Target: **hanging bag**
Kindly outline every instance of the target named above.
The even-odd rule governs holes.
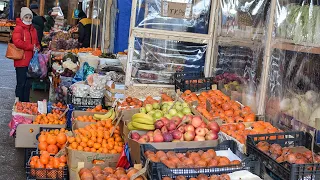
[[[8,43],[8,45],[6,53],[6,58],[13,60],[19,60],[23,59],[24,54],[24,50],[18,48],[12,43]],[[24,42],[25,40],[25,35],[24,37]]]
[[[42,74],[42,73],[39,61],[38,55],[38,51],[35,51],[35,52],[32,59],[31,60],[29,65],[28,68],[27,76],[33,78],[40,78]]]

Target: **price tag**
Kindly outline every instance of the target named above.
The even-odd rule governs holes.
[[[169,17],[183,19],[188,19],[192,18],[192,4],[190,3],[188,3],[172,2],[164,1],[166,0],[162,1],[162,7],[161,12],[163,17]]]

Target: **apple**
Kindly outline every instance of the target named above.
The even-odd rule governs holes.
[[[200,127],[199,127],[197,128],[196,128],[195,132],[197,136],[203,136],[203,138],[206,134],[205,129]]]
[[[194,141],[205,141],[206,140],[204,136],[201,136],[197,135],[196,137],[195,135]]]
[[[169,106],[168,104],[163,104],[161,107],[161,109],[162,111],[167,110],[168,110]]]
[[[184,136],[182,134],[182,138],[181,136],[180,141],[184,141]]]
[[[180,110],[177,114],[178,117],[183,118],[184,115]]]
[[[163,117],[159,119],[163,122],[164,126],[165,125],[169,123],[169,119],[167,117]]]
[[[178,115],[177,114],[177,110],[175,109],[170,109],[169,111],[169,115],[174,116]]]
[[[144,144],[148,142],[144,139],[142,138],[141,138],[137,141],[141,144]]]
[[[217,122],[213,121],[212,121],[208,123],[207,127],[214,132],[217,133],[220,131],[220,127]]]
[[[134,140],[138,141],[140,137],[139,133],[135,132],[132,132],[131,134],[131,138]]]
[[[185,125],[181,125],[178,129],[181,133],[184,133],[185,131]]]
[[[185,132],[190,131],[195,131],[195,130],[194,126],[193,126],[189,124],[188,124],[186,125],[185,126]]]
[[[155,110],[152,110],[146,114],[150,115],[152,117],[155,112]]]
[[[163,126],[161,129],[162,134],[163,133],[168,132],[168,130],[166,126]]]
[[[181,140],[173,139],[172,143],[173,142],[181,142]]]
[[[154,136],[157,134],[162,134],[162,133],[160,129],[156,129],[154,132]]]
[[[159,103],[153,103],[152,105],[153,109],[160,109],[160,107]]]
[[[168,132],[167,133],[163,133],[164,142],[172,142],[173,138],[172,134]]]
[[[153,137],[154,135],[154,131],[148,131],[147,134],[149,137]]]
[[[174,121],[170,121],[166,126],[167,130],[170,131],[175,130],[176,129],[176,125]]]
[[[201,123],[200,127],[205,128],[207,127],[206,123],[202,122],[202,125]]]
[[[189,123],[192,119],[192,115],[185,115],[182,119],[182,121],[186,121],[184,122]]]
[[[206,134],[205,139],[208,140],[214,140],[218,139],[218,134],[214,132],[210,131]]]
[[[185,141],[192,141],[195,137],[195,132],[193,131],[187,131],[183,134],[185,135],[183,136]]]
[[[163,142],[164,140],[164,139],[161,133],[159,134],[155,134],[153,138],[153,142]]]
[[[151,104],[147,104],[145,107],[146,111],[149,112],[153,110],[153,106]]]
[[[147,142],[149,142],[150,139],[148,135],[146,134],[143,135],[139,138],[142,139],[143,139]]]
[[[189,107],[184,107],[182,110],[182,114],[183,112],[186,116],[187,115],[191,114],[191,109]]]
[[[206,135],[209,131],[209,129],[208,128],[203,128],[205,129],[205,133]]]
[[[163,115],[164,114],[160,111],[154,111],[156,112],[152,115],[153,119],[157,120],[161,118]]]
[[[191,121],[191,123],[195,128],[200,127],[203,121],[202,120],[200,116],[194,116]]]
[[[185,102],[183,102],[182,105],[184,107],[189,107],[187,103]]]
[[[176,104],[174,108],[178,111],[182,111],[183,109],[182,105],[180,104],[181,105]]]
[[[181,123],[182,119],[180,118],[181,117],[175,116],[171,118],[171,121],[174,121],[175,125],[177,126]]]
[[[141,107],[140,109],[140,113],[142,113],[146,114],[147,112],[145,107]]]
[[[164,117],[168,118],[166,119],[171,119],[173,117],[169,114],[165,114]]]
[[[181,132],[178,130],[174,130],[172,133],[173,139],[177,140],[181,139],[182,135],[183,135],[182,132]]]
[[[149,138],[149,142],[154,142],[154,137],[153,136],[149,136],[150,140]]]
[[[155,125],[156,130],[157,129],[161,129],[164,125],[163,121],[161,120],[157,120],[154,125]]]

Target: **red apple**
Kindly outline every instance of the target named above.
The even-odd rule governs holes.
[[[168,132],[163,134],[164,142],[172,142],[173,138],[172,134]]]
[[[183,136],[182,132],[181,132],[178,130],[174,130],[172,133],[173,139],[179,140],[180,138],[181,140],[182,134]]]
[[[173,139],[172,143],[173,142],[181,142],[181,140]]]
[[[191,115],[185,115],[184,117],[183,115],[182,121],[186,121],[186,123],[188,123],[192,120],[193,116]]]
[[[205,130],[205,134],[207,134],[209,132],[208,128],[204,128]]]
[[[134,140],[138,141],[140,137],[140,135],[136,132],[132,132],[131,134],[131,138]]]
[[[195,135],[194,141],[205,141],[206,140],[204,136],[201,136],[197,135],[196,137]]]
[[[174,121],[175,125],[177,126],[181,123],[182,119],[180,118],[181,117],[175,116],[171,118],[171,121]]]
[[[196,128],[195,132],[197,136],[203,136],[203,138],[206,134],[205,129],[200,127],[199,127],[197,128]]]
[[[153,137],[154,135],[154,131],[148,131],[147,134],[149,137]]]
[[[178,129],[181,133],[184,133],[185,131],[185,125],[181,125]]]
[[[154,137],[153,136],[149,136],[150,140],[149,138],[149,142],[154,142]]]
[[[212,121],[210,122],[209,122],[207,126],[209,129],[210,130],[211,130],[217,133],[220,131],[220,128],[217,122],[213,121]]]
[[[157,129],[161,129],[164,125],[163,121],[161,120],[157,120],[154,125],[155,125],[156,130]]]
[[[181,136],[180,141],[184,141],[184,136],[182,134],[182,138]]]
[[[168,130],[166,126],[163,126],[161,129],[162,134],[168,132]]]
[[[214,132],[210,131],[206,134],[205,139],[208,140],[214,140],[218,139],[218,134]]]
[[[174,121],[170,121],[167,125],[166,123],[167,130],[170,131],[175,130],[176,129],[176,125]]]
[[[195,130],[194,126],[193,126],[189,124],[185,126],[185,132],[190,131],[195,131]]]
[[[165,125],[169,123],[169,119],[165,117],[161,117],[160,119],[164,124]]]
[[[141,144],[144,144],[148,142],[144,139],[142,138],[141,138],[137,141]]]
[[[163,134],[155,134],[153,138],[153,142],[163,142],[164,140],[163,136],[161,135]]]
[[[154,135],[158,134],[162,134],[161,130],[160,129],[156,129],[154,132]]]
[[[194,116],[191,121],[191,123],[195,128],[200,127],[203,122],[200,116]]]
[[[142,139],[143,139],[147,142],[149,142],[150,139],[148,135],[146,134],[143,135],[139,138]]]
[[[192,141],[193,140],[195,136],[195,132],[193,131],[186,131],[184,134],[184,140],[187,141]]]
[[[207,127],[206,123],[202,122],[203,123],[199,126],[202,128],[206,128]]]

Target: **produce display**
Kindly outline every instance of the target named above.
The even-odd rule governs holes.
[[[148,130],[155,130],[153,131],[149,131],[145,134],[141,135],[137,132],[132,132],[130,137],[140,143],[157,142],[168,142],[191,141],[197,141],[214,140],[218,139],[218,134],[220,130],[219,125],[215,122],[210,122],[207,124],[198,116],[186,115],[182,118],[175,116],[170,119],[163,117],[158,120],[154,122],[151,116],[140,113],[133,115],[132,121],[128,123],[128,128],[131,130],[137,129]]]
[[[242,144],[245,144],[247,137],[247,135],[256,134],[264,134],[271,133],[282,132],[282,131],[273,126],[268,122],[261,121],[257,121],[253,123],[252,124],[250,127],[246,127],[244,123],[238,122],[240,123],[230,124],[225,124],[220,126],[220,130],[230,136],[231,136],[237,140]]]
[[[236,165],[240,165],[241,162],[239,160],[235,160],[231,161],[226,157],[222,156],[217,156],[215,150],[211,149],[210,149],[206,151],[199,150],[201,151],[195,152],[188,152],[184,154],[182,153],[176,153],[172,151],[169,151],[166,153],[162,151],[152,152],[154,151],[147,151],[145,152],[145,156],[149,159],[154,162],[161,162],[167,166],[169,168],[197,168],[216,167],[221,166]]]
[[[243,106],[237,102],[229,99],[231,98],[224,94],[219,90],[210,90],[206,92],[202,92],[198,95],[187,90],[181,96],[186,102],[190,102],[197,101],[198,105],[196,108],[205,118],[211,121],[218,118],[222,120],[227,123],[246,122],[255,122],[255,114],[251,110],[250,106]],[[210,105],[211,109],[207,109],[207,103],[211,104]]]
[[[99,57],[102,55],[102,51],[99,49],[95,49],[92,53],[92,55],[96,56],[100,56]]]
[[[174,178],[167,177],[163,177],[162,180],[230,180],[230,179],[229,175],[225,174],[219,175],[212,175],[208,177],[207,175],[203,174],[199,174],[197,177],[193,178],[186,178],[185,176],[181,175],[180,175],[173,179]]]
[[[80,180],[87,180],[91,179],[100,180],[129,180],[132,176],[138,172],[138,170],[134,168],[131,168],[127,170],[121,167],[116,168],[108,167],[102,168],[99,166],[93,166],[92,168],[88,169],[89,168],[84,168],[80,169],[79,174]],[[144,179],[140,176],[136,178],[134,179],[136,180],[142,180]]]
[[[52,104],[52,108],[55,109],[66,109],[67,107],[67,106],[60,102]]]
[[[66,165],[67,161],[67,160],[66,156],[56,157],[50,156],[50,153],[46,151],[42,151],[40,156],[32,156],[29,163],[30,167],[30,172],[31,176],[35,177],[38,179],[43,179],[47,178],[54,179],[62,179],[63,177],[63,170]]]
[[[119,100],[117,104],[120,110],[121,109],[129,109],[134,108],[147,107],[148,104],[148,109],[150,109],[151,108],[150,104],[151,106],[152,104],[152,110],[148,111],[149,112],[153,113],[155,111],[151,111],[154,109],[157,110],[155,109],[159,106],[160,101],[153,98],[154,97],[148,96],[147,96],[145,100],[140,100],[136,98],[133,98],[129,96],[129,97],[126,98],[125,101],[119,102]],[[168,102],[168,103],[173,101],[173,100],[170,96],[166,94],[162,94],[161,96],[161,100],[164,102]],[[147,112],[147,110],[144,108],[142,108],[141,111],[143,112]],[[153,108],[153,104],[155,106],[156,108]],[[170,104],[172,104],[171,102]],[[166,104],[165,106],[167,106]]]
[[[317,153],[312,153],[312,151],[308,150],[301,152],[294,152],[294,147],[282,147],[278,144],[268,144],[270,143],[264,141],[260,141],[256,146],[258,149],[262,151],[273,159],[277,161],[279,163],[287,162],[291,164],[301,164],[316,163],[320,163],[320,155],[316,154]]]
[[[114,126],[111,119],[109,119],[104,121],[100,121],[95,124],[91,124],[84,127],[86,128],[81,128],[74,130],[74,137],[68,137],[69,146],[67,147],[74,150],[90,152],[94,152],[108,154],[114,154],[121,153],[123,149],[124,143],[120,133],[120,126]],[[111,134],[112,130],[113,132],[112,137]]]
[[[116,111],[115,113],[114,109],[110,109],[106,114],[95,114],[92,116],[86,116],[88,115],[80,116],[76,117],[75,120],[83,122],[96,122],[101,121],[114,120],[116,116]],[[103,112],[102,110],[101,112]]]
[[[41,151],[46,151],[51,154],[54,155],[58,153],[59,151],[60,150],[64,148],[67,141],[67,137],[66,133],[69,132],[63,128],[61,129],[50,130],[49,132],[44,132],[43,130],[38,138],[39,143],[38,145],[38,149]]]
[[[16,102],[14,111],[20,113],[28,114],[33,115],[41,114],[38,111],[38,105],[37,103],[23,102],[17,101],[19,102]]]
[[[38,115],[34,121],[33,124],[50,124],[61,125],[66,124],[66,117],[64,116],[59,119],[59,118],[62,113],[61,111],[57,111],[60,113],[58,115],[56,112],[45,114]]]
[[[108,112],[108,110],[104,109],[103,109],[102,105],[97,105],[97,106],[91,109],[92,108],[89,108],[85,111],[92,112]]]

